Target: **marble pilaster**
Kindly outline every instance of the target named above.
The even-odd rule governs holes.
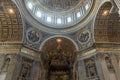
[[[13,76],[15,67],[17,61],[16,54],[12,54],[8,56],[10,59],[9,65],[7,71],[7,75],[5,80],[13,80]]]
[[[100,62],[101,60],[99,52],[98,54],[96,54],[95,58],[95,62],[98,75],[100,80],[104,80],[104,77],[101,64]]]
[[[109,73],[109,71],[108,71],[105,59],[104,53],[98,53],[101,54],[100,59],[100,61],[103,73],[104,77],[104,80],[110,80]]]
[[[32,68],[31,75],[31,80],[38,80],[39,78],[39,76],[40,64],[38,61],[34,61]]]
[[[76,67],[77,69],[77,80],[86,80],[86,71],[85,67],[84,62],[83,60],[79,60]]]
[[[14,70],[13,79],[13,80],[17,80],[19,77],[22,65],[22,57],[19,55],[18,54],[16,65]]]
[[[117,80],[120,80],[120,70],[119,66],[117,62],[117,60],[115,56],[115,54],[111,54],[111,59],[115,72],[115,73]]]

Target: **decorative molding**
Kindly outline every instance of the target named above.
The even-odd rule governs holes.
[[[27,17],[26,20],[30,22],[30,24],[34,25],[35,27],[42,30],[43,31],[50,33],[61,34],[65,33],[69,33],[74,32],[84,27],[86,23],[88,23],[92,18],[93,20],[94,14],[95,14],[97,9],[98,9],[100,2],[101,1],[95,0],[94,2],[92,7],[93,7],[90,12],[89,15],[86,16],[85,19],[82,20],[81,23],[79,23],[76,25],[72,27],[62,29],[58,29],[45,27],[45,26],[41,24],[37,21],[34,19],[33,18],[26,10],[25,5],[22,4],[24,4],[23,1],[19,0],[15,0],[20,9],[23,13],[22,12],[23,17]]]
[[[42,52],[37,52],[27,48],[23,47],[22,46],[20,53],[22,53],[26,55],[31,56],[31,57],[40,59],[40,55],[42,55],[40,53]]]
[[[83,53],[77,54],[77,58],[79,59],[80,58],[89,57],[96,54],[96,49],[93,49],[89,51]]]
[[[14,53],[18,53],[20,49],[22,46],[22,44],[20,43],[0,43],[0,53],[6,54],[10,53],[10,54]]]
[[[83,51],[91,47],[92,47],[92,46],[94,42],[94,33],[92,27],[94,26],[92,25],[93,21],[92,20],[87,24],[86,23],[85,27],[77,31],[75,37],[76,35],[76,41],[78,44],[80,52],[81,51]],[[88,40],[84,42],[80,42],[79,39],[79,35],[86,32],[90,33],[89,34],[88,36],[90,37],[87,37]],[[84,36],[86,35],[82,36],[84,40]]]
[[[81,51],[77,51],[76,54],[78,59],[82,58],[89,57],[102,52],[103,54],[103,52],[106,53],[106,52],[109,53],[120,53],[120,45],[118,44],[102,44],[98,43],[100,44],[97,43],[95,44],[91,47],[85,50]]]
[[[43,47],[45,43],[46,42],[50,39],[57,37],[55,38],[60,37],[62,38],[62,37],[67,39],[71,41],[74,45],[76,49],[77,52],[79,49],[78,45],[75,41],[75,39],[74,41],[71,37],[64,35],[53,35],[51,36],[50,36],[45,39],[44,40],[41,45],[39,49],[42,50]]]
[[[35,27],[29,24],[31,23],[25,22],[24,36],[24,43],[23,41],[24,46],[28,47],[34,50],[39,51],[39,47],[41,42],[42,36],[41,30],[40,32],[37,28],[33,28]],[[29,34],[31,31],[35,31],[36,32],[32,32],[31,35]],[[35,40],[33,40],[34,38]],[[33,34],[34,33],[36,34]],[[36,39],[35,38],[36,36]],[[31,39],[30,40],[30,38],[31,38]]]

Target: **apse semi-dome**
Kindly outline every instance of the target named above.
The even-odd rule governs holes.
[[[42,24],[49,27],[54,28],[66,28],[74,25],[78,23],[87,15],[90,10],[93,3],[93,0],[24,0],[25,2],[26,7],[30,14],[38,21]]]

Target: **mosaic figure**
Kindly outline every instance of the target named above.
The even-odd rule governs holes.
[[[40,37],[39,32],[35,30],[32,30],[28,32],[28,38],[31,42],[35,42],[39,41]]]
[[[90,33],[88,31],[85,31],[81,32],[78,36],[78,40],[82,43],[84,43],[88,41],[90,37]]]

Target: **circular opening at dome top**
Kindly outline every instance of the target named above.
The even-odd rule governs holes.
[[[43,25],[48,26],[46,27],[57,28],[65,28],[70,27],[80,22],[89,12],[92,6],[93,2],[93,0],[25,0],[25,3],[26,7],[31,15],[39,22]]]

